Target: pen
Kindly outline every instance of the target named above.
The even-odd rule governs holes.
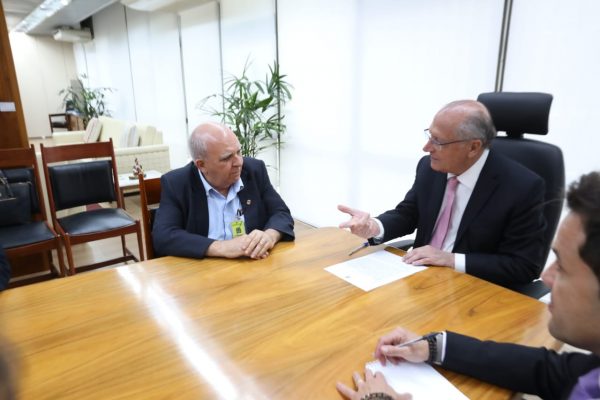
[[[351,256],[360,250],[369,246],[369,242],[368,241],[361,244],[361,245],[353,249],[348,255],[349,256]]]
[[[431,338],[436,336],[439,332],[433,332],[428,334],[427,334],[417,338],[410,340],[406,342],[395,345],[395,347],[403,347],[408,346],[417,342]]]

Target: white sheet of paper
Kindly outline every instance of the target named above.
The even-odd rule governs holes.
[[[405,277],[422,270],[428,267],[418,267],[403,262],[401,257],[384,250],[381,250],[362,257],[353,259],[327,267],[325,270],[354,285],[365,291],[369,291],[376,288]]]
[[[390,386],[398,393],[410,393],[413,400],[445,399],[446,400],[468,400],[468,398],[431,366],[425,363],[417,363],[403,362],[396,365],[389,363],[384,366],[378,361],[374,361],[366,364],[366,368],[373,372],[381,372]]]

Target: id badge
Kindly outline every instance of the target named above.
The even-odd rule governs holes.
[[[237,220],[232,222],[231,223],[231,227],[232,237],[235,238],[246,234],[244,220]]]

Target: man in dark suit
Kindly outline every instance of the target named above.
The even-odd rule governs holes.
[[[430,127],[426,130],[427,142],[423,149],[430,154],[422,158],[418,164],[414,183],[404,200],[394,208],[372,219],[368,213],[340,205],[339,210],[350,215],[352,219],[339,225],[374,243],[387,241],[417,231],[414,247],[404,258],[405,262],[420,265],[446,266],[504,286],[528,283],[538,277],[543,267],[543,235],[545,224],[542,207],[544,188],[543,180],[527,168],[489,149],[496,132],[489,114],[484,105],[475,101],[464,100],[448,104],[436,114]]]
[[[549,330],[553,336],[564,342],[590,351],[593,354],[573,353],[558,353],[542,348],[535,348],[513,344],[484,341],[450,332],[435,332],[431,339],[402,347],[394,346],[420,336],[399,327],[380,339],[376,347],[375,355],[384,365],[387,359],[394,363],[403,361],[418,362],[428,361],[453,371],[461,373],[516,391],[538,395],[545,399],[600,399],[600,173],[594,172],[584,176],[570,187],[567,202],[571,211],[562,222],[553,246],[557,260],[542,273],[543,281],[551,288],[552,298],[549,308],[551,315]],[[400,398],[386,383],[382,376],[366,375],[366,382],[355,372],[355,382],[361,393],[382,393],[391,396],[378,398]],[[359,398],[356,392],[342,383],[338,383],[338,389],[348,398]]]
[[[189,145],[193,160],[190,164],[165,174],[161,179],[161,199],[153,227],[153,243],[157,254],[199,258],[207,256],[233,258],[245,256],[255,259],[266,258],[278,240],[294,240],[293,221],[289,209],[270,183],[265,164],[260,160],[242,157],[240,144],[234,133],[223,124],[207,123],[197,127],[190,137]]]

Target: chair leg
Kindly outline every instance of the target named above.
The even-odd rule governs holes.
[[[127,255],[127,251],[126,246],[125,237],[126,236],[122,235],[119,237],[121,238],[122,248],[123,256],[126,257]]]
[[[63,239],[65,250],[67,254],[67,258],[69,267],[69,274],[71,275],[75,275],[75,267],[73,259],[71,243],[68,235],[63,235]]]
[[[61,243],[60,238],[56,239],[57,246],[56,248],[57,252],[57,256],[59,264],[60,269],[61,277],[65,277],[66,275],[66,271],[61,247]]]
[[[136,225],[137,229],[136,231],[138,244],[139,252],[139,259],[140,261],[144,261],[145,259],[143,249],[143,244],[142,240],[141,229],[139,221],[136,221]]]

